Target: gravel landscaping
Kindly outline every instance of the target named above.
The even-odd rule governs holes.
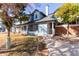
[[[63,38],[63,39],[59,37],[55,36],[57,37],[52,38],[48,37],[50,38],[44,41],[46,42],[48,49],[49,53],[47,54],[50,56],[79,56],[79,41],[78,40],[79,38],[78,38],[75,40],[68,40],[68,38]],[[71,37],[71,39],[72,39],[72,38]],[[63,40],[64,39],[66,40]],[[77,40],[77,41],[76,42],[76,40]],[[72,44],[72,42],[73,42],[73,43]]]

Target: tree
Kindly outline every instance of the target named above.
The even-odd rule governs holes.
[[[29,16],[28,15],[24,15],[25,14],[15,17],[20,23],[19,25],[20,25],[27,22],[29,20]],[[20,32],[19,33],[21,33],[22,27],[20,26]],[[24,22],[22,23],[22,22]]]
[[[6,12],[3,12],[1,16],[3,24],[5,25],[8,32],[7,38],[6,41],[6,48],[10,48],[11,43],[10,38],[10,28],[12,27],[13,21],[13,17],[9,17],[9,15],[7,18]]]
[[[79,5],[78,4],[70,3],[66,3],[64,4],[56,10],[55,16],[62,18],[63,18],[62,23],[67,23],[68,24],[67,29],[68,30],[67,33],[69,36],[69,31],[68,33],[69,29],[69,23],[74,22],[77,20],[77,17],[79,14],[78,10],[79,12]]]
[[[19,13],[22,11],[24,11],[24,8],[29,4],[19,3],[1,3],[0,5],[0,9],[3,11],[0,13],[2,20],[3,24],[5,25],[8,32],[7,38],[6,41],[6,47],[7,49],[11,47],[11,42],[10,39],[11,41],[10,34],[10,30],[12,26],[13,22],[15,16],[19,16]],[[12,16],[11,17],[9,11],[8,13],[9,10],[10,8],[12,12]]]

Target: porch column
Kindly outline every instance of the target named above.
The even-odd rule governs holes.
[[[26,34],[28,34],[28,25],[26,25]]]
[[[52,22],[48,22],[47,24],[48,30],[48,34],[52,34]]]
[[[52,23],[52,33],[54,37],[55,33],[55,26],[54,28],[55,25],[53,21]]]

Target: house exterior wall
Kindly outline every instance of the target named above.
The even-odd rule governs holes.
[[[38,36],[41,35],[43,36],[48,34],[48,29],[47,24],[38,24]]]
[[[67,26],[68,25],[58,25],[60,26],[56,26],[55,29],[55,35],[66,35],[67,33],[67,29],[68,31]],[[70,24],[69,29],[68,33],[69,31],[69,35],[74,36],[79,36],[79,25],[71,25]]]
[[[45,22],[47,23],[38,24],[38,35],[43,35],[41,36],[52,34],[52,37],[55,33],[54,24],[53,22]]]
[[[50,34],[49,33],[49,28],[50,30],[49,25],[51,24],[47,23],[43,22],[45,23],[33,24],[29,25],[28,28],[29,26],[28,30],[28,34],[31,35],[35,35],[42,36]],[[52,28],[51,29],[52,31]]]

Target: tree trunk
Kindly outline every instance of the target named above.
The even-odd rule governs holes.
[[[9,49],[11,47],[11,43],[10,34],[10,30],[8,30],[8,34],[6,40],[6,49]]]
[[[22,26],[20,26],[20,31],[18,32],[21,33],[22,31]],[[22,24],[22,21],[20,21],[20,25]]]
[[[69,37],[69,24],[68,22],[67,31],[67,37]]]

